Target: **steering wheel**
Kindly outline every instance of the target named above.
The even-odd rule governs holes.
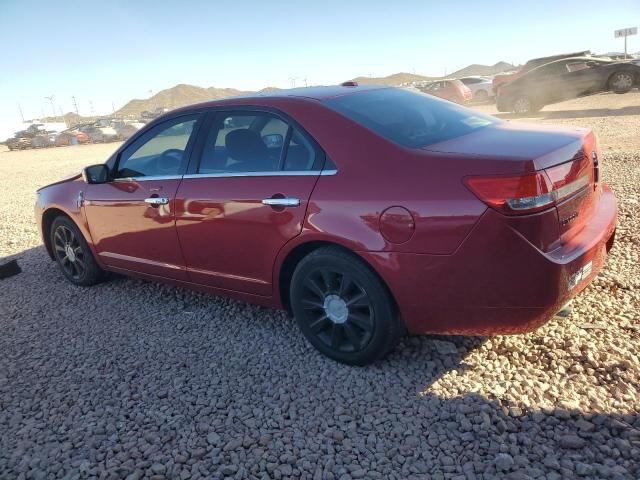
[[[183,150],[173,148],[164,151],[156,160],[157,166],[159,170],[169,173],[173,173],[178,172],[181,164],[184,152]]]

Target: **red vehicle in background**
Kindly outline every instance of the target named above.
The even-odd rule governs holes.
[[[457,103],[462,104],[468,103],[473,97],[472,90],[459,80],[442,80],[429,83],[418,89],[422,92]]]
[[[353,85],[286,90],[252,97],[239,97],[184,107],[157,118],[131,137],[103,164],[87,167],[78,175],[39,189],[34,213],[47,250],[68,280],[79,287],[96,284],[110,271],[178,285],[290,311],[309,342],[328,357],[350,364],[366,364],[384,356],[406,331],[416,334],[511,334],[532,331],[554,316],[596,276],[613,244],[617,212],[615,196],[600,178],[601,159],[595,136],[590,130],[506,122],[434,97],[402,89]]]
[[[519,78],[524,74],[537,67],[554,61],[566,58],[587,56],[591,54],[591,51],[584,51],[580,52],[577,52],[537,58],[529,60],[527,63],[518,70],[497,75],[493,79],[492,88],[495,95],[498,95],[498,91],[501,86],[509,83]]]

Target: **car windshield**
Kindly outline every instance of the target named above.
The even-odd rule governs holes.
[[[421,93],[403,89],[394,89],[390,88],[366,91],[332,98],[325,101],[327,106],[367,128],[377,134],[399,145],[409,148],[420,148],[464,135],[480,128],[502,122],[498,119]]]

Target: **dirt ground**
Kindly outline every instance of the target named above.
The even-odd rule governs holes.
[[[620,203],[615,245],[601,274],[574,302],[574,311],[568,319],[555,319],[529,335],[491,337],[406,337],[385,360],[364,368],[347,367],[324,358],[306,342],[291,319],[279,312],[149,282],[120,278],[87,289],[66,282],[44,250],[33,219],[35,189],[76,172],[83,166],[104,161],[119,144],[79,146],[0,153],[0,261],[17,258],[24,272],[0,282],[0,478],[41,479],[173,478],[418,479],[640,479],[640,92],[623,95],[600,95],[554,105],[527,119],[507,119],[594,128],[604,149],[604,180],[610,183]],[[495,106],[475,107],[491,114]]]
[[[543,123],[575,126],[593,129],[597,134],[603,152],[624,151],[640,151],[640,91],[635,91],[620,95],[612,93],[606,93],[568,101],[544,107],[540,112],[526,117],[517,117],[512,114],[499,113],[494,105],[483,105],[473,106],[474,109],[505,119],[514,121]]]

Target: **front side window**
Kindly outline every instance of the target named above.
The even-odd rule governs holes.
[[[448,102],[444,102],[432,96],[404,89],[384,88],[355,93],[325,100],[325,105],[388,140],[408,148],[420,148],[467,134],[481,128],[502,122],[496,118]]]
[[[276,115],[264,112],[219,113],[207,135],[197,173],[206,174],[232,174],[289,171],[306,171],[318,168],[315,150],[310,142],[295,128]]]
[[[118,165],[117,178],[177,175],[184,169],[187,160],[185,154],[186,149],[197,119],[192,117],[181,117],[160,124],[139,140],[135,141],[121,153]]]

